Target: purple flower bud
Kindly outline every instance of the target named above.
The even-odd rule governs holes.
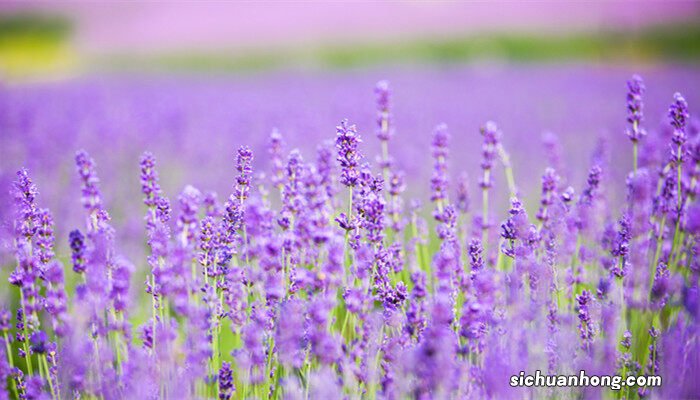
[[[37,194],[37,189],[30,178],[26,169],[21,169],[17,174],[17,180],[13,183],[15,207],[17,211],[15,225],[16,234],[30,241],[36,232],[37,216],[37,211],[35,203]]]
[[[277,188],[281,188],[284,181],[284,172],[283,151],[284,143],[283,138],[279,131],[276,128],[272,130],[269,138],[267,150],[270,158],[272,171],[270,175],[272,184]]]
[[[41,264],[45,265],[54,257],[54,253],[53,249],[54,245],[53,218],[48,209],[40,209],[37,215],[37,221],[36,244],[38,248],[38,257]]]
[[[665,263],[658,263],[655,274],[654,279],[651,290],[651,300],[661,309],[665,304],[669,293],[670,287],[669,288],[670,282],[670,273]]]
[[[462,173],[458,182],[457,185],[456,206],[460,213],[464,214],[469,213],[471,201],[470,203],[469,182],[468,176],[466,173]]]
[[[81,181],[82,195],[81,200],[83,205],[89,216],[89,232],[95,231],[100,227],[100,223],[108,221],[109,218],[102,206],[102,199],[99,187],[100,180],[97,176],[95,162],[85,150],[78,151],[75,158],[77,171]]]
[[[144,195],[144,203],[148,208],[148,212],[145,218],[147,227],[150,234],[158,221],[164,223],[168,221],[170,216],[170,205],[168,200],[163,195],[159,182],[158,173],[156,170],[156,161],[154,156],[149,152],[145,152],[142,156],[140,163],[140,167],[141,175],[140,174],[142,192]]]
[[[480,181],[480,186],[483,188],[489,188],[493,186],[492,178],[490,171],[493,167],[498,154],[497,154],[501,133],[496,124],[491,121],[489,121],[481,127],[481,133],[483,137],[482,154],[482,158],[481,167],[484,172],[483,176]]]
[[[280,314],[275,341],[281,363],[287,367],[301,368],[304,362],[305,350],[307,345],[304,325],[305,321],[304,305],[300,300],[292,299],[282,303],[280,307]]]
[[[548,221],[549,217],[548,212],[549,208],[553,203],[555,198],[555,194],[559,180],[559,177],[552,168],[547,168],[542,178],[542,194],[540,202],[540,208],[536,216],[537,219],[544,223]]]
[[[581,194],[579,198],[578,203],[582,205],[591,205],[596,196],[600,183],[602,172],[601,166],[595,165],[589,171],[587,181],[587,185]]]
[[[177,221],[177,225],[180,243],[183,247],[191,246],[193,245],[198,234],[198,221],[197,216],[201,202],[201,192],[192,186],[188,185],[183,190],[178,199],[180,207],[180,214]]]
[[[341,175],[340,180],[342,184],[348,187],[353,187],[357,185],[359,176],[358,166],[359,162],[362,158],[358,150],[358,146],[361,140],[357,133],[357,129],[355,125],[349,125],[346,118],[336,128],[337,133],[336,146],[338,153],[337,161],[339,162],[341,169]]]
[[[237,182],[236,195],[241,202],[244,202],[248,197],[250,188],[252,173],[252,165],[253,155],[251,150],[246,146],[242,146],[238,149],[237,156],[237,166],[236,168],[239,174],[237,178]]]
[[[219,371],[218,377],[219,393],[219,400],[229,400],[232,396],[235,391],[231,367],[230,363],[224,361]]]
[[[377,83],[374,90],[376,98],[377,112],[377,123],[376,134],[380,141],[388,141],[393,134],[392,118],[391,111],[391,93],[389,87],[389,83],[384,80]]]
[[[627,120],[632,126],[626,131],[631,141],[636,142],[646,135],[645,129],[641,128],[640,124],[643,119],[643,105],[642,96],[646,88],[641,77],[637,75],[634,75],[627,83],[628,88],[627,97],[627,109],[628,115]]]
[[[450,137],[446,124],[441,124],[435,127],[433,134],[433,138],[431,147],[434,160],[434,167],[431,182],[431,201],[438,203],[438,209],[443,201],[447,199],[448,182],[449,182],[447,167],[447,159],[449,152],[448,146]]]
[[[583,290],[581,294],[576,296],[579,324],[580,337],[582,340],[582,348],[586,351],[590,351],[592,342],[594,335],[594,329],[589,311],[589,307],[592,299],[588,290]]]
[[[480,239],[472,239],[469,245],[469,253],[472,276],[479,271],[484,267],[484,262],[482,258],[482,251],[483,251]]]
[[[30,346],[32,352],[38,354],[42,354],[42,355],[46,352],[47,348],[47,344],[48,338],[45,332],[40,330],[32,333],[30,338],[31,348]]]
[[[669,116],[671,125],[675,128],[675,131],[680,131],[685,133],[686,126],[688,121],[690,117],[688,109],[688,105],[686,101],[683,96],[679,93],[674,93],[674,101],[669,108],[668,116]]]

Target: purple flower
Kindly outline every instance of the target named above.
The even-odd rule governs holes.
[[[599,188],[602,172],[601,166],[595,165],[589,171],[587,181],[587,185],[584,189],[579,199],[578,203],[584,205],[590,205],[594,200]]]
[[[31,347],[31,351],[36,354],[40,354],[43,355],[47,350],[47,345],[48,337],[45,332],[40,330],[32,333],[30,339]]]
[[[468,254],[469,252],[470,264],[472,273],[472,277],[481,270],[484,266],[484,262],[482,258],[482,252],[483,250],[480,239],[472,239],[469,245]]]
[[[82,194],[81,200],[84,207],[88,214],[88,232],[91,233],[101,228],[102,224],[109,220],[109,216],[102,207],[102,199],[99,187],[100,180],[97,176],[95,162],[86,151],[82,150],[76,153],[75,160],[78,174],[80,178]]]
[[[682,131],[684,134],[686,127],[687,123],[690,117],[688,109],[688,105],[686,101],[683,96],[679,93],[674,93],[674,101],[671,105],[669,109],[668,116],[669,116],[671,125],[675,128],[676,131]]]
[[[178,233],[180,245],[184,247],[192,246],[193,245],[198,234],[198,221],[197,216],[201,202],[201,192],[192,186],[188,185],[183,190],[178,199],[180,207],[180,213],[177,222]]]
[[[670,273],[665,263],[661,262],[657,266],[651,290],[651,299],[659,308],[663,308],[669,295],[670,285]]]
[[[481,167],[483,171],[483,176],[480,181],[480,186],[485,189],[489,188],[493,186],[492,177],[490,172],[494,165],[496,159],[498,155],[497,152],[500,141],[501,132],[493,121],[489,121],[481,127],[481,135],[483,136],[482,157]]]
[[[628,90],[627,95],[627,111],[628,115],[627,120],[631,125],[631,127],[627,129],[627,134],[632,142],[637,142],[646,135],[645,129],[641,128],[640,124],[643,119],[643,105],[642,96],[646,89],[643,81],[641,77],[637,75],[633,75],[631,79],[627,83]]]
[[[37,217],[36,245],[38,248],[38,257],[41,264],[45,265],[54,257],[54,253],[53,249],[54,245],[53,218],[48,209],[42,209],[37,212]]]
[[[528,239],[528,233],[530,226],[527,215],[520,200],[515,197],[511,199],[511,207],[509,211],[509,218],[501,224],[501,237],[508,241],[502,245],[502,250],[504,254],[512,258],[516,255],[515,241],[520,240],[524,242]]]
[[[449,151],[448,145],[450,137],[446,124],[441,124],[435,127],[433,134],[433,138],[431,147],[434,160],[434,165],[433,174],[431,180],[431,201],[436,202],[440,214],[442,211],[443,202],[447,199],[448,180],[449,181],[447,169],[447,158]]]
[[[277,329],[275,342],[281,363],[287,367],[301,368],[304,362],[306,344],[305,319],[304,305],[302,301],[296,299],[292,299],[282,303],[280,307],[280,316]]]
[[[46,265],[44,276],[48,284],[46,290],[45,306],[46,310],[51,317],[52,325],[55,332],[58,336],[64,336],[69,328],[67,324],[68,317],[67,312],[67,297],[65,291],[64,284],[63,265],[55,259]]]
[[[283,138],[279,131],[275,128],[272,131],[268,140],[267,148],[268,154],[270,158],[272,171],[270,175],[272,184],[280,190],[284,181],[284,164],[282,158],[284,143]]]
[[[456,205],[457,209],[460,213],[464,214],[469,213],[471,201],[470,203],[469,182],[467,173],[462,173],[457,183]]]
[[[668,116],[673,129],[672,142],[676,147],[671,149],[671,160],[676,165],[682,164],[686,155],[685,145],[687,140],[686,131],[687,122],[689,118],[688,105],[686,101],[680,93],[674,93],[674,101],[669,108]]]
[[[623,214],[618,223],[619,228],[613,241],[611,251],[612,256],[620,259],[620,263],[613,269],[613,274],[621,278],[627,274],[627,269],[630,241],[632,237],[630,217],[626,214]]]
[[[231,398],[235,390],[233,379],[233,372],[230,363],[223,361],[218,375],[219,395],[219,400],[227,400]]]
[[[552,168],[547,168],[542,178],[542,193],[540,203],[540,208],[536,216],[539,221],[546,224],[549,218],[548,210],[553,203],[555,198],[555,194],[559,180],[559,177]]]
[[[17,180],[13,183],[15,207],[17,211],[15,223],[15,228],[16,234],[28,241],[32,239],[36,231],[37,208],[35,203],[37,194],[37,190],[28,174],[27,169],[22,169],[17,172]]]
[[[148,208],[148,212],[145,218],[149,234],[154,230],[157,222],[165,223],[169,220],[170,214],[170,204],[163,194],[159,182],[158,173],[155,168],[156,164],[155,158],[150,152],[146,152],[141,156],[140,167],[141,175],[140,175],[142,191],[144,195],[144,203]]]
[[[69,242],[72,254],[73,270],[77,273],[81,274],[85,272],[86,268],[86,263],[85,256],[86,252],[85,239],[81,232],[77,229],[70,232],[69,237]]]
[[[241,146],[237,153],[237,166],[236,168],[238,172],[236,194],[242,204],[247,199],[249,194],[252,174],[252,165],[253,155],[251,150],[246,146]]]
[[[117,258],[112,269],[112,284],[109,296],[113,302],[114,310],[119,313],[125,311],[127,306],[131,274],[135,267],[123,258]]]
[[[582,341],[582,349],[587,352],[591,350],[592,343],[594,335],[594,326],[592,325],[592,321],[589,309],[592,299],[588,290],[583,290],[581,294],[576,296],[578,317],[579,321],[579,326],[580,337]]]
[[[391,92],[389,88],[389,82],[382,80],[376,84],[374,91],[376,97],[377,119],[377,126],[376,133],[380,141],[388,141],[393,134],[392,118],[391,111]]]
[[[358,150],[358,146],[361,141],[355,125],[348,125],[348,120],[344,118],[336,129],[337,133],[336,146],[338,153],[337,161],[339,162],[341,169],[341,173],[340,180],[342,184],[348,187],[353,187],[357,185],[359,177],[358,164],[362,157]]]
[[[371,190],[366,193],[358,205],[362,228],[366,231],[367,239],[370,243],[379,244],[382,242],[384,235],[384,214],[385,204],[383,196],[379,193]]]

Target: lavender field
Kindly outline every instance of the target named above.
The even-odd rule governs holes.
[[[696,238],[700,233],[700,207],[696,201],[700,171],[700,124],[696,118],[700,69],[690,66],[608,67],[594,64],[455,65],[427,68],[418,66],[306,72],[268,72],[244,77],[185,75],[93,75],[64,81],[0,85],[0,276],[8,281],[0,286],[0,375],[4,383],[0,397],[33,399],[356,398],[648,398],[671,399],[700,398],[700,296]],[[544,374],[579,375],[662,376],[662,387],[511,387],[511,375]]]

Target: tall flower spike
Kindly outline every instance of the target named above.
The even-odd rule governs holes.
[[[549,207],[553,204],[555,198],[555,193],[560,178],[552,168],[547,168],[542,177],[542,189],[541,206],[536,216],[538,220],[544,224],[549,220],[548,212]]]
[[[390,175],[388,191],[390,195],[387,207],[387,212],[392,220],[390,225],[393,230],[397,232],[401,231],[403,224],[402,218],[403,208],[403,199],[400,195],[405,191],[406,187],[403,173],[399,171],[400,172],[392,172]]]
[[[669,108],[668,114],[673,131],[672,141],[676,148],[672,147],[672,152],[671,157],[673,162],[677,165],[682,164],[685,154],[684,146],[687,140],[686,131],[687,122],[689,118],[688,104],[684,98],[680,93],[674,93],[674,101]]]
[[[71,249],[73,266],[73,270],[77,273],[81,274],[85,272],[86,268],[86,252],[85,239],[83,235],[80,231],[76,229],[70,232],[69,237],[69,244]]]
[[[237,180],[237,186],[236,190],[237,196],[241,203],[241,204],[248,198],[252,174],[252,165],[253,155],[251,150],[246,146],[241,146],[237,153],[237,170],[239,173]]]
[[[281,190],[284,180],[284,163],[282,157],[282,149],[284,145],[283,137],[277,129],[273,129],[268,140],[268,153],[270,158],[272,171],[271,174],[271,181],[273,186]]]
[[[378,160],[380,166],[384,171],[384,179],[387,180],[389,179],[387,170],[391,167],[392,160],[389,154],[388,145],[388,141],[394,134],[392,122],[391,105],[391,94],[388,82],[384,80],[377,83],[375,89],[377,114],[376,121],[376,134],[381,143],[381,149],[382,153]]]
[[[469,245],[468,254],[469,252],[470,263],[472,276],[476,276],[474,275],[483,268],[484,262],[482,256],[482,252],[483,250],[481,242],[479,239],[472,239]]]
[[[180,242],[183,247],[187,247],[193,245],[198,234],[198,223],[197,216],[201,200],[201,193],[197,189],[189,185],[184,188],[178,199],[181,210],[177,223]]]
[[[389,81],[383,80],[377,83],[374,91],[376,96],[377,112],[377,137],[382,141],[388,141],[393,133],[391,124],[392,120],[391,109],[391,92],[389,88]]]
[[[230,363],[226,362],[222,362],[222,365],[219,371],[218,379],[219,389],[219,400],[229,400],[235,391],[231,367]]]
[[[688,105],[686,101],[683,96],[679,93],[674,93],[674,101],[671,105],[669,109],[669,116],[671,124],[675,129],[681,131],[685,132],[686,126],[688,121],[690,117],[688,109]]]
[[[159,182],[158,173],[156,169],[156,160],[152,153],[146,151],[142,156],[140,162],[140,176],[142,191],[144,195],[144,203],[148,208],[148,212],[145,218],[147,227],[150,233],[154,229],[157,222],[166,223],[170,217],[170,203],[163,195]]]
[[[457,209],[460,213],[465,214],[470,211],[470,206],[471,202],[469,188],[469,182],[468,175],[464,171],[460,176],[458,183],[457,182],[456,205]]]
[[[587,181],[587,185],[582,192],[578,202],[579,205],[591,205],[597,194],[600,183],[602,173],[602,169],[597,165],[594,165],[589,171]]]
[[[446,124],[441,124],[435,127],[433,134],[433,138],[431,146],[434,163],[433,173],[431,179],[431,201],[435,202],[437,209],[435,215],[436,220],[441,220],[441,216],[447,199],[448,182],[447,159],[449,152],[448,146],[450,137]]]
[[[631,125],[626,132],[631,141],[637,142],[643,138],[646,134],[645,130],[640,125],[643,118],[643,105],[642,96],[644,93],[646,88],[642,79],[639,75],[634,75],[627,83],[628,90],[626,99],[627,103],[627,111],[628,115],[627,120]]]
[[[75,158],[77,171],[81,180],[81,185],[82,195],[81,200],[83,205],[89,216],[89,233],[98,230],[101,222],[106,222],[109,218],[102,206],[102,199],[99,187],[99,182],[95,169],[95,162],[86,151],[82,150],[77,152]]]
[[[336,128],[337,133],[336,142],[336,147],[338,151],[338,155],[337,160],[340,164],[341,168],[341,173],[340,180],[342,184],[348,187],[353,187],[357,185],[359,176],[358,166],[361,156],[358,150],[358,146],[361,141],[355,125],[349,125],[346,118]]]
[[[488,228],[490,227],[488,207],[489,203],[488,196],[488,191],[493,185],[492,171],[495,161],[498,156],[498,151],[501,133],[496,124],[491,121],[489,121],[481,127],[481,133],[483,137],[482,152],[482,159],[481,166],[483,174],[479,184],[482,189],[482,214],[481,218],[482,244],[486,247],[488,236]]]
[[[587,352],[591,350],[592,343],[594,334],[594,330],[592,325],[592,321],[589,309],[590,305],[592,299],[588,290],[583,290],[581,294],[576,296],[578,312],[579,325],[580,337],[582,341],[582,349]]]
[[[683,201],[682,194],[682,166],[686,157],[686,150],[685,145],[687,140],[686,131],[687,122],[690,117],[688,109],[688,105],[686,101],[680,93],[674,93],[674,100],[669,109],[669,114],[670,122],[673,127],[673,132],[672,141],[675,146],[671,146],[671,162],[676,166],[677,172],[676,180],[677,194],[677,212],[682,213],[681,209]]]
[[[37,215],[37,220],[38,220],[36,245],[38,249],[38,257],[42,265],[46,265],[50,260],[54,258],[54,242],[53,219],[52,215],[48,209],[40,209]]]
[[[17,180],[13,183],[14,189],[14,198],[17,214],[15,228],[17,235],[24,238],[25,240],[30,241],[36,232],[37,216],[37,209],[35,204],[37,193],[36,187],[29,176],[27,169],[21,169],[17,174]]]

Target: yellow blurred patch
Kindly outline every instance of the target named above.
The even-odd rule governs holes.
[[[68,73],[76,68],[78,56],[68,43],[56,41],[30,35],[16,35],[9,38],[0,38],[0,74],[3,79],[13,80],[60,75]]]

